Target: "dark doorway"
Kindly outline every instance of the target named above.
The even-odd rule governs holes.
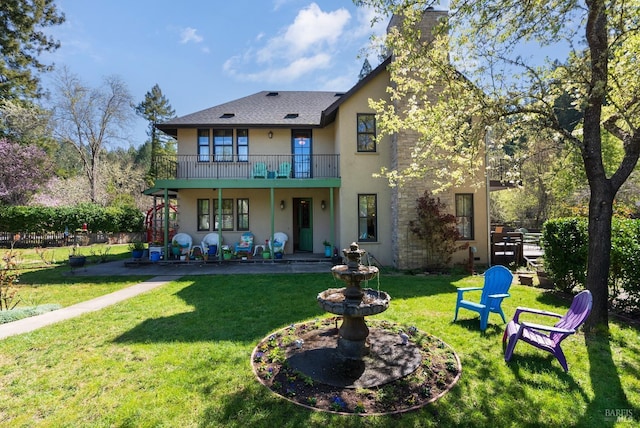
[[[313,252],[313,230],[312,207],[312,200],[309,198],[293,198],[293,229],[294,233],[293,240],[293,245],[294,251],[307,252]]]

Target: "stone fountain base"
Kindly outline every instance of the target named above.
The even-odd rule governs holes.
[[[338,335],[338,328],[311,331],[300,338],[304,340],[303,349],[292,352],[287,356],[287,360],[292,368],[301,372],[318,382],[329,385],[346,388],[369,388],[382,385],[404,377],[414,372],[421,365],[422,357],[419,348],[410,342],[403,346],[401,336],[380,329],[372,328],[369,334],[368,354],[357,360],[345,358],[343,353],[336,346]]]

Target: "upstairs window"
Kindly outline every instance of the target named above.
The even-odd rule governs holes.
[[[229,129],[219,129],[214,131],[213,143],[214,147],[214,160],[218,162],[229,162],[233,161],[233,130]]]
[[[373,194],[360,194],[358,197],[358,241],[364,242],[377,240],[377,195]]]
[[[210,140],[209,142],[210,135],[208,129],[198,129],[197,145],[198,161],[201,162],[209,162],[210,158]]]
[[[473,194],[455,194],[455,204],[456,212],[457,228],[463,240],[474,240],[474,229],[473,227],[474,219]]]
[[[248,129],[238,129],[236,132],[236,139],[237,161],[240,162],[248,162],[248,151],[249,147],[248,136]]]
[[[376,136],[376,122],[374,114],[363,114],[361,113],[357,115],[357,152],[376,152],[376,144],[375,140]]]

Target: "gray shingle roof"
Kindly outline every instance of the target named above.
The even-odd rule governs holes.
[[[173,119],[156,126],[167,133],[178,128],[209,127],[213,126],[228,127],[249,126],[256,127],[263,126],[280,127],[303,126],[308,127],[321,126],[322,112],[333,104],[344,93],[312,91],[264,91],[197,112]]]

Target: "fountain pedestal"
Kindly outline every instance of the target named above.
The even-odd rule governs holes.
[[[343,318],[343,322],[339,330],[339,336],[337,344],[340,353],[347,359],[359,360],[368,355],[370,348],[367,339],[369,335],[369,330],[364,320],[364,317],[349,317],[347,316]]]

